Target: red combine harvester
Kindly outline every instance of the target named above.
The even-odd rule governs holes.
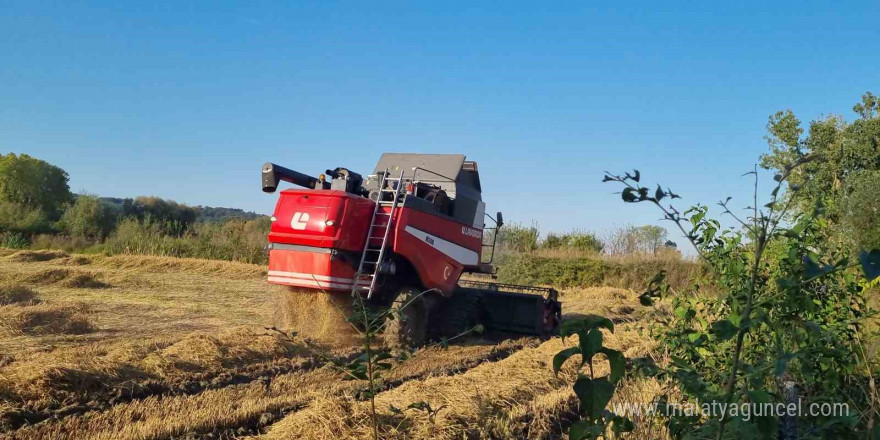
[[[305,188],[282,190],[277,203],[269,236],[269,282],[330,292],[348,292],[365,297],[369,303],[379,307],[402,306],[402,318],[389,323],[385,339],[394,344],[416,346],[433,337],[453,336],[477,324],[500,331],[544,335],[554,332],[560,322],[561,310],[555,289],[461,280],[462,273],[493,274],[494,238],[503,223],[500,211],[494,219],[485,214],[477,163],[457,154],[414,154],[384,153],[372,174],[366,177],[342,167],[330,170],[316,178],[270,163],[264,164],[262,170],[263,192],[275,192],[280,181],[285,181]],[[491,243],[483,243],[485,229],[496,229]],[[487,216],[496,225],[492,228],[485,228],[484,220]],[[492,251],[484,260],[483,249]]]

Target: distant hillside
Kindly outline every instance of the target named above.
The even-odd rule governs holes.
[[[215,207],[203,206],[199,205],[191,208],[197,212],[196,221],[203,221],[207,222],[222,221],[233,219],[251,220],[264,216],[259,214],[236,208]],[[101,197],[101,200],[119,210],[122,211],[126,199],[109,197]]]
[[[236,208],[213,207],[203,206],[196,206],[195,208],[198,213],[197,221],[222,221],[235,218],[236,219],[252,220],[264,216],[253,212],[246,211]]]

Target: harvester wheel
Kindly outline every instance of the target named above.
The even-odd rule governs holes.
[[[386,344],[393,347],[416,347],[424,343],[427,332],[428,305],[425,296],[421,295],[419,290],[411,287],[402,287],[398,293],[392,305],[393,312],[386,322],[383,336]]]

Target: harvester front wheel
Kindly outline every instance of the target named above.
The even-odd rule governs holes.
[[[401,288],[391,306],[392,312],[387,321],[383,336],[386,344],[393,347],[416,347],[424,343],[427,335],[428,302],[418,289],[410,287]]]

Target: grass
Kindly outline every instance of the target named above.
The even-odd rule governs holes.
[[[342,381],[340,374],[301,346],[263,328],[274,323],[273,296],[291,297],[292,291],[266,284],[264,266],[208,260],[122,255],[80,255],[48,251],[0,251],[0,280],[5,289],[27,299],[0,307],[1,317],[43,316],[32,322],[52,323],[56,328],[23,325],[0,327],[0,435],[18,439],[172,439],[190,434],[195,438],[361,438],[370,427],[360,383]],[[406,362],[395,362],[377,394],[385,438],[561,438],[577,409],[569,369],[556,379],[549,362],[563,344],[560,340],[471,338],[448,349],[422,349]],[[649,353],[652,347],[638,335],[638,324],[648,312],[639,305],[633,290],[605,286],[563,289],[561,296],[567,317],[597,312],[613,318],[619,329],[605,341],[632,357]],[[624,399],[649,399],[656,391],[651,383],[632,383],[620,391]],[[433,418],[416,410],[393,415],[388,406],[403,407],[423,400],[440,409]],[[89,332],[68,331],[66,325],[79,316],[87,320]],[[343,360],[358,355],[351,347],[335,347],[329,354]],[[645,422],[638,427],[647,434],[633,438],[665,438]],[[305,296],[295,297],[306,307]]]

